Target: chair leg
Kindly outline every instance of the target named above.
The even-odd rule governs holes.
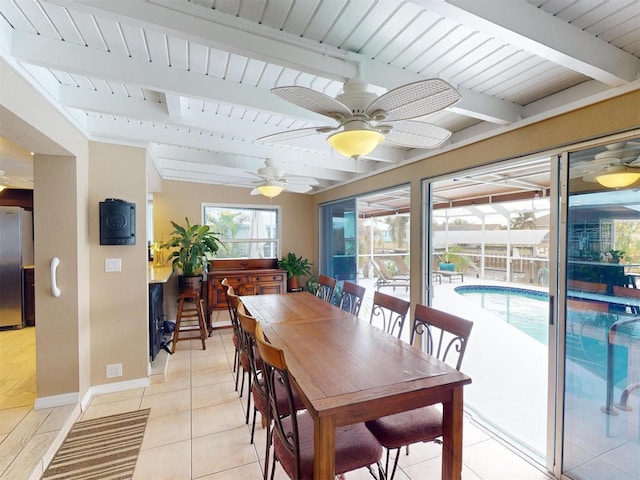
[[[266,431],[266,437],[265,460],[264,473],[263,480],[267,480],[268,476],[269,468],[269,460],[271,441],[271,433],[270,424],[267,424]]]
[[[392,475],[388,476],[388,469],[387,472],[387,479],[389,480],[393,480],[397,467],[400,454],[400,449],[399,447],[396,451],[396,456],[391,474]]]
[[[254,406],[253,413],[253,418],[251,432],[251,437],[250,444],[252,444],[254,443],[254,439],[255,427],[257,414],[257,410]]]
[[[247,405],[245,418],[245,422],[248,426],[249,422],[250,410],[252,394],[252,375],[250,372],[248,380],[247,401]]]
[[[244,392],[245,376],[246,371],[242,367],[242,376],[240,390],[239,396],[242,397]]]
[[[235,381],[235,391],[238,391],[238,384],[240,373],[241,368],[242,370],[239,359],[238,360],[238,364],[237,368],[235,372],[236,376]]]
[[[235,349],[234,355],[233,372],[234,373],[236,373],[239,360],[239,351],[236,347]],[[237,391],[237,388],[236,389]]]

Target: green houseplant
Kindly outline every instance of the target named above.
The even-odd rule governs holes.
[[[171,220],[174,229],[171,233],[172,237],[161,246],[168,249],[177,248],[168,257],[167,261],[171,261],[174,270],[179,268],[182,272],[181,291],[191,288],[201,288],[203,271],[205,272],[210,258],[215,255],[223,244],[215,232],[211,231],[209,226],[196,224],[191,225],[187,217],[185,217],[186,226],[181,226]],[[191,284],[190,288],[185,284]]]
[[[282,257],[278,262],[278,267],[283,270],[287,270],[288,284],[288,290],[290,291],[299,288],[300,284],[300,277],[305,276],[309,276],[311,273],[311,263],[305,258],[296,256],[294,252],[289,252],[287,255]]]

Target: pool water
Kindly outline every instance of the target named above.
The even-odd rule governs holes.
[[[548,293],[540,292],[510,287],[498,287],[484,286],[480,287],[468,286],[456,287],[455,291],[484,310],[492,313],[533,338],[544,344],[548,344]]]
[[[456,287],[455,291],[471,302],[494,315],[543,344],[548,346],[548,296],[547,292],[542,292],[513,287],[491,286],[484,285],[474,286],[465,285]],[[568,331],[566,337],[565,352],[568,358],[595,374],[602,379],[606,379],[606,369],[607,347],[605,339],[605,331],[609,327],[604,325],[598,327],[602,330],[601,335],[575,335]],[[628,349],[620,345],[614,345],[614,383],[625,383],[627,374]],[[597,313],[589,313],[568,311],[566,315],[577,315],[580,321],[589,324],[597,319]]]

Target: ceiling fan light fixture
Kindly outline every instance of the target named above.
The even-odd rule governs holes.
[[[631,185],[640,179],[640,169],[631,168],[625,165],[609,167],[605,172],[595,177],[596,181],[603,186],[609,188],[623,188]]]
[[[258,190],[263,196],[271,198],[278,196],[283,191],[283,187],[276,182],[272,181],[268,181],[264,184],[257,187]]]
[[[344,156],[356,158],[360,156],[365,155],[373,151],[385,138],[383,134],[375,130],[365,129],[359,129],[355,130],[347,130],[331,135],[326,141],[337,151]]]

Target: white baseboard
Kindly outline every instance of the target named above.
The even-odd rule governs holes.
[[[89,389],[80,401],[79,392],[65,393],[65,394],[36,398],[34,406],[34,409],[41,409],[57,407],[67,405],[80,404],[81,411],[85,411],[93,395],[116,392],[138,388],[143,388],[150,385],[150,380],[148,377],[138,379],[94,386]]]
[[[136,379],[94,386],[90,388],[91,396],[99,394],[112,393],[127,390],[138,388],[143,388],[149,386],[150,382],[148,377]]]
[[[67,405],[79,404],[79,392],[72,392],[63,394],[36,398],[34,406],[35,410],[41,409],[57,407]]]

